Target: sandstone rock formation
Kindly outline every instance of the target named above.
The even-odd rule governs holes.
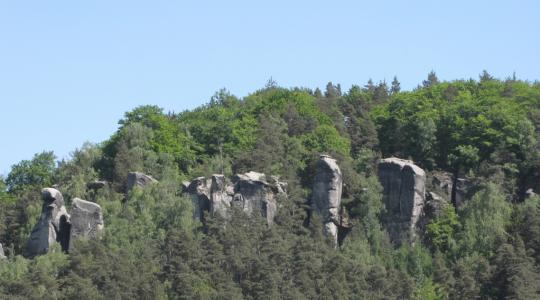
[[[267,220],[268,224],[272,225],[277,208],[277,195],[280,189],[283,190],[283,187],[278,183],[275,187],[267,182],[265,174],[254,172],[249,172],[244,174],[238,174],[232,179],[235,183],[234,188],[234,195],[233,199],[234,205],[242,208],[246,213],[251,214],[255,211],[259,211],[263,217]]]
[[[0,259],[5,259],[8,257],[6,257],[1,243],[0,246]]]
[[[312,194],[312,204],[311,204],[313,212],[321,216],[324,226],[324,231],[325,235],[333,239],[336,245],[338,241],[338,226],[340,223],[340,214],[339,214],[341,202],[343,180],[341,171],[335,160],[329,156],[325,155],[321,155],[316,167],[316,172]]]
[[[210,186],[211,182],[203,177],[198,177],[193,180],[188,186],[186,190],[191,196],[194,207],[194,218],[203,222],[204,212],[210,210]]]
[[[227,211],[231,205],[234,193],[234,186],[228,185],[225,176],[220,174],[214,174],[211,179],[210,192],[211,190],[210,201],[211,199],[210,208],[210,212],[212,216],[218,214],[223,217],[226,217]]]
[[[248,214],[258,212],[267,220],[268,224],[272,224],[277,208],[277,199],[278,195],[286,192],[286,184],[278,181],[277,177],[272,177],[272,183],[267,183],[265,174],[254,172],[247,172],[249,173],[235,175],[231,183],[224,175],[215,174],[209,179],[202,177],[196,178],[188,184],[183,183],[185,192],[189,193],[195,206],[194,217],[203,221],[204,212],[208,212],[212,216],[218,214],[223,217],[227,217],[229,208],[233,205],[243,210]]]
[[[102,211],[101,207],[98,204],[77,198],[72,199],[71,214],[71,223],[70,240],[69,248],[72,249],[72,242],[79,237],[97,238],[100,236],[104,226]]]
[[[103,221],[102,209],[98,204],[77,198],[72,199],[71,215],[67,214],[62,194],[57,190],[53,188],[43,188],[42,193],[43,203],[41,215],[29,238],[26,249],[25,256],[30,257],[34,257],[38,255],[45,254],[50,251],[52,245],[57,242],[60,243],[61,249],[66,252],[72,247],[72,242],[80,237],[96,238],[100,236],[104,226]]]
[[[100,180],[95,180],[97,181],[93,181],[86,184],[87,188],[93,190],[97,190],[109,186],[109,182],[108,181]]]
[[[457,208],[462,207],[467,200],[471,197],[474,192],[474,188],[475,184],[471,180],[467,178],[458,178],[454,180],[452,173],[437,171],[430,174],[432,186],[436,188],[437,191],[443,192],[453,204],[454,202]]]
[[[55,242],[59,242],[62,248],[62,250],[67,251],[69,246],[70,217],[65,208],[62,194],[57,190],[53,188],[44,188],[42,191],[43,202],[41,215],[31,234],[26,247],[26,256],[31,257],[38,255],[47,253]]]
[[[138,186],[143,187],[155,182],[157,182],[157,180],[150,176],[140,172],[131,172],[128,174],[127,181],[127,192],[134,188],[132,187]]]
[[[384,189],[383,196],[383,201],[386,207],[386,211],[385,225],[392,241],[397,244],[401,244],[405,240],[413,241],[417,235],[418,227],[418,222],[422,216],[426,199],[425,194],[425,184],[426,176],[424,170],[417,166],[411,161],[401,159],[392,157],[380,160],[378,164],[378,172],[379,180]]]

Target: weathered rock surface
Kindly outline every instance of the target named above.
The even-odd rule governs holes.
[[[42,212],[38,221],[33,230],[27,243],[26,252],[26,256],[31,257],[47,253],[55,242],[59,242],[62,248],[62,250],[67,251],[69,246],[70,224],[70,217],[65,208],[62,194],[57,190],[53,188],[44,188],[42,191],[42,200],[43,198]]]
[[[338,241],[338,226],[341,222],[339,213],[340,209],[343,183],[341,171],[335,159],[332,158],[326,155],[321,155],[316,167],[316,172],[312,194],[312,204],[311,204],[313,212],[320,216],[324,225],[324,231],[325,235],[333,239],[336,245]]]
[[[210,194],[211,182],[203,177],[198,177],[192,181],[189,185],[186,190],[191,196],[194,207],[194,218],[203,221],[205,211],[210,211]]]
[[[212,216],[218,214],[223,217],[227,217],[227,210],[230,208],[234,193],[234,187],[228,185],[225,176],[220,174],[214,174],[211,179],[210,192],[211,190],[210,202],[210,212]]]
[[[140,172],[131,172],[128,174],[127,181],[127,192],[128,192],[136,186],[144,187],[152,183],[158,182],[157,181],[157,180],[150,176]]]
[[[0,244],[0,259],[6,259],[6,257],[3,249],[2,244]]]
[[[451,202],[456,204],[456,207],[459,208],[463,206],[466,201],[470,198],[475,191],[474,187],[475,185],[473,181],[467,178],[457,178],[454,183],[453,175],[451,173],[439,171],[430,173],[432,187],[433,186],[439,192],[441,192],[448,197]]]
[[[532,188],[529,188],[525,193],[525,199],[527,199],[537,196],[537,195]]]
[[[380,160],[378,164],[378,172],[379,180],[384,189],[383,196],[383,200],[387,211],[385,221],[385,225],[392,241],[397,244],[401,244],[403,241],[408,240],[412,241],[416,238],[418,229],[418,223],[424,212],[425,200],[425,184],[426,176],[424,170],[417,166],[411,161],[401,159],[392,157]]]
[[[426,195],[426,205],[424,209],[425,216],[428,220],[432,220],[442,216],[444,212],[450,204],[447,200],[437,194],[433,192],[428,192]]]
[[[104,188],[110,185],[108,181],[101,180],[97,180],[95,181],[94,181],[87,183],[87,188],[89,189],[96,190]]]
[[[247,172],[249,173],[235,175],[232,183],[223,175],[219,174],[215,174],[209,179],[202,177],[197,178],[191,181],[183,190],[190,194],[195,207],[194,217],[203,221],[204,212],[208,212],[213,216],[217,214],[223,217],[227,217],[229,208],[234,205],[249,214],[257,212],[267,219],[268,224],[272,224],[277,208],[277,195],[286,192],[286,184],[279,181],[277,177],[271,177],[272,183],[267,183],[265,174],[254,172]]]
[[[91,238],[97,238],[101,235],[104,225],[101,206],[96,203],[91,202],[77,198],[72,199],[71,212],[71,227],[69,248],[72,249],[72,242],[78,238],[82,237]]]
[[[234,184],[234,195],[233,199],[234,205],[242,208],[248,215],[258,211],[267,220],[268,224],[272,224],[277,210],[277,194],[279,193],[279,189],[283,190],[283,187],[279,185],[275,186],[270,185],[266,180],[265,174],[254,172],[253,171],[243,174],[238,174],[233,178]]]

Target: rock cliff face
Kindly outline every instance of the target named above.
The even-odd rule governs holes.
[[[59,242],[63,251],[68,251],[71,246],[73,240],[79,237],[85,237],[94,238],[98,237],[103,228],[103,218],[101,208],[98,204],[75,198],[72,203],[71,216],[67,213],[62,194],[57,190],[53,188],[43,188],[42,193],[43,204],[41,215],[28,240],[25,255],[28,257],[34,257],[38,255],[46,254],[54,243]]]
[[[98,204],[77,198],[72,199],[71,216],[71,223],[70,240],[69,248],[72,249],[72,242],[80,237],[97,238],[101,235],[104,225],[103,220],[102,209]]]
[[[339,213],[341,204],[342,188],[343,183],[341,170],[334,159],[326,155],[321,155],[316,167],[316,172],[312,194],[312,203],[311,205],[313,213],[318,214],[321,218],[323,222],[325,235],[333,239],[335,244],[337,245],[338,239],[338,226],[340,223],[340,215]]]
[[[31,257],[47,253],[52,245],[56,242],[60,243],[62,250],[67,251],[69,246],[70,217],[66,210],[62,194],[57,190],[53,188],[44,188],[42,191],[42,200],[43,198],[42,212],[38,221],[33,230],[27,243],[26,252],[26,256]]]
[[[401,244],[404,241],[408,240],[412,241],[416,238],[418,229],[418,223],[423,214],[424,206],[426,201],[425,190],[425,184],[426,176],[424,170],[417,166],[411,161],[395,158],[387,158],[379,161],[378,166],[378,174],[380,182],[384,189],[383,196],[383,200],[387,211],[385,221],[385,225],[392,241],[397,244]]]
[[[253,172],[242,174],[238,174],[234,176],[232,182],[228,181],[224,175],[214,174],[211,179],[200,177],[193,180],[188,184],[184,184],[186,192],[190,194],[195,205],[195,210],[194,217],[203,221],[204,212],[208,212],[212,215],[218,214],[223,217],[227,217],[229,208],[233,206],[240,208],[248,214],[259,213],[267,220],[268,224],[272,224],[277,208],[277,198],[279,194],[284,194],[286,185],[272,178],[274,182],[268,184],[265,174]]]

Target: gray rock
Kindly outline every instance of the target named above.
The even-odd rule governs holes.
[[[78,238],[82,237],[95,239],[101,236],[104,226],[102,211],[101,207],[96,203],[91,202],[77,198],[72,199],[71,216],[70,246],[70,250],[72,247],[72,243]]]
[[[470,197],[474,194],[475,190],[475,183],[471,179],[467,178],[457,178],[455,187],[452,173],[437,171],[430,174],[432,179],[431,182],[433,187],[438,191],[447,196],[448,199],[453,203],[455,203],[457,208],[461,208]]]
[[[189,181],[182,181],[181,185],[182,189],[182,192],[187,192],[187,190],[189,186],[192,183]]]
[[[87,183],[87,188],[89,189],[96,190],[104,188],[110,185],[108,181],[101,180],[97,180],[95,181],[94,181]]]
[[[234,184],[231,184],[224,175],[218,174],[214,174],[211,179],[200,177],[193,180],[184,190],[189,193],[195,206],[194,217],[199,220],[203,221],[204,212],[208,212],[212,216],[219,215],[223,217],[229,217],[228,211],[231,206],[237,207],[243,210],[248,214],[259,213],[266,218],[268,224],[272,224],[277,208],[277,199],[279,194],[285,195],[286,183],[279,181],[277,177],[271,177],[272,183],[267,183],[265,174],[254,172],[247,172],[249,173],[235,175],[233,179]]]
[[[441,216],[450,204],[449,202],[442,197],[437,194],[433,192],[428,192],[426,195],[426,205],[424,210],[426,218],[430,220],[435,219]]]
[[[343,183],[341,170],[337,164],[336,160],[329,156],[325,155],[321,155],[316,167],[316,172],[312,194],[312,204],[311,204],[313,212],[320,216],[324,225],[324,231],[325,235],[333,239],[336,246],[338,241],[338,226],[341,222],[339,213],[341,204],[342,189]]]
[[[537,196],[537,195],[532,188],[529,188],[525,193],[525,199],[527,199]]]
[[[234,188],[230,185],[227,184],[225,176],[220,174],[214,174],[211,179],[210,194],[211,192],[210,202],[210,212],[212,216],[218,214],[223,217],[227,217],[227,212],[231,205],[232,200],[234,195]]]
[[[144,187],[152,183],[158,182],[157,181],[157,180],[150,176],[140,172],[130,172],[129,174],[128,172],[127,183],[127,192],[131,191],[135,186]]]
[[[0,259],[6,259],[7,257],[6,258],[1,242],[0,244]]]
[[[48,252],[54,243],[59,242],[63,251],[67,251],[69,246],[70,224],[70,217],[65,208],[62,194],[57,190],[53,188],[44,188],[42,191],[42,200],[43,198],[42,212],[38,221],[34,227],[27,243],[25,256],[30,257],[34,257]]]
[[[431,181],[433,186],[438,190],[444,193],[449,199],[451,198],[453,185],[452,174],[447,172],[435,171],[430,174],[432,179]]]
[[[386,211],[385,225],[392,241],[397,244],[401,244],[404,240],[414,241],[417,235],[419,228],[419,221],[423,214],[425,202],[425,184],[426,176],[424,170],[417,166],[411,161],[401,159],[392,157],[380,160],[378,164],[378,174],[379,180],[384,189],[383,196],[383,201],[386,207]]]
[[[189,185],[186,190],[191,196],[194,207],[194,218],[202,222],[204,218],[204,212],[210,211],[210,194],[211,182],[203,177],[198,177],[192,181]]]
[[[279,192],[277,187],[269,184],[266,180],[265,174],[251,171],[247,173],[235,175],[234,180],[234,195],[233,200],[235,205],[242,208],[249,215],[255,212],[259,212],[266,219],[268,224],[272,224],[274,219],[277,208],[277,195]]]

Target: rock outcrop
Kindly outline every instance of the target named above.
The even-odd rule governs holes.
[[[211,182],[203,177],[198,177],[191,182],[185,190],[190,194],[194,207],[194,218],[203,221],[205,211],[210,211],[210,194]]]
[[[419,224],[418,223],[424,212],[424,206],[426,201],[425,190],[425,184],[426,176],[424,170],[417,166],[411,161],[401,159],[392,157],[380,160],[378,164],[378,172],[379,180],[384,190],[383,195],[383,201],[386,207],[385,225],[392,241],[398,245],[407,240],[412,241],[416,238]]]
[[[86,184],[88,185],[86,185],[88,189],[95,190],[101,189],[106,187],[109,186],[109,182],[108,181],[100,180],[95,180],[97,181],[93,181]]]
[[[65,208],[62,194],[57,190],[53,188],[44,188],[42,191],[42,196],[43,202],[41,215],[31,234],[26,247],[26,257],[33,257],[47,253],[55,242],[59,242],[63,251],[67,251],[69,246],[70,226],[70,217]]]
[[[326,155],[321,155],[316,167],[316,171],[313,188],[311,205],[313,213],[318,214],[321,218],[323,223],[325,235],[331,238],[337,246],[338,238],[338,227],[341,221],[340,212],[343,180],[341,171],[335,159],[332,158]]]
[[[286,184],[273,177],[271,183],[267,182],[265,174],[254,172],[247,172],[249,173],[235,175],[231,183],[224,175],[219,174],[215,174],[209,179],[202,177],[196,178],[188,184],[183,183],[185,192],[189,193],[195,206],[194,217],[202,221],[206,211],[213,216],[217,214],[223,217],[228,217],[229,208],[233,205],[243,210],[248,214],[259,213],[267,220],[268,224],[272,224],[277,208],[277,198],[279,194],[285,193],[286,188]]]
[[[157,180],[150,176],[140,172],[130,172],[129,174],[128,172],[127,183],[127,192],[131,191],[135,186],[144,187],[152,183],[158,182],[157,181]]]
[[[82,237],[93,238],[97,238],[101,235],[104,225],[101,206],[96,203],[91,202],[77,198],[72,199],[71,214],[71,223],[70,240],[69,248],[72,249],[72,242],[78,238]]]
[[[219,214],[222,218],[227,216],[227,211],[230,207],[234,194],[234,187],[227,184],[227,181],[224,175],[218,174],[214,174],[211,179],[210,190],[210,214],[213,215]]]
[[[72,199],[71,215],[67,212],[62,195],[59,191],[53,188],[43,188],[42,193],[43,203],[41,215],[30,236],[26,247],[25,256],[30,257],[45,254],[50,251],[52,245],[57,242],[60,243],[61,249],[66,252],[72,247],[72,242],[80,237],[95,238],[99,237],[104,227],[102,209],[98,204],[77,198]]]
[[[0,259],[5,259],[8,257],[6,257],[1,243],[0,246]]]
[[[248,214],[251,214],[258,211],[267,220],[268,224],[272,224],[277,210],[277,195],[280,189],[283,191],[283,187],[279,183],[276,185],[272,185],[267,182],[265,174],[254,172],[249,172],[244,174],[238,174],[233,178],[234,184],[234,193],[233,202],[235,206],[240,207]]]
[[[448,197],[449,200],[456,205],[457,209],[458,208],[462,207],[469,198],[474,194],[475,190],[475,185],[473,181],[467,178],[458,178],[454,180],[453,176],[451,173],[439,171],[435,171],[430,174],[432,186],[438,191],[436,192],[441,192]]]

